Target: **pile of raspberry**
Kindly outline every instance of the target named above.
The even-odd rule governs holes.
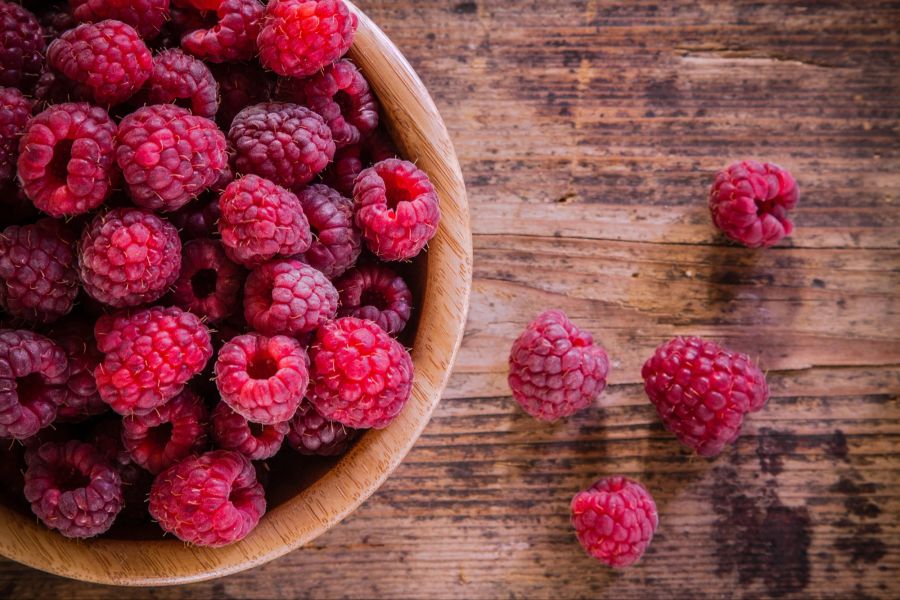
[[[342,0],[73,0],[30,12],[19,4],[0,0],[0,187],[8,204],[0,214],[0,449],[5,487],[18,489],[39,520],[66,537],[85,538],[106,533],[116,520],[152,520],[165,532],[197,546],[225,546],[249,535],[266,511],[265,480],[275,482],[280,470],[263,463],[280,454],[295,454],[286,462],[344,454],[363,429],[388,427],[411,397],[414,364],[404,343],[416,305],[403,274],[436,233],[440,215],[439,199],[426,173],[398,156],[379,123],[379,104],[362,71],[345,56],[353,42],[358,19]]]

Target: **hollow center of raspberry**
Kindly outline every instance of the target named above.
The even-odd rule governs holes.
[[[24,377],[17,378],[16,383],[16,389],[20,404],[26,404],[33,400],[44,391],[46,385],[40,374],[33,373]]]
[[[260,354],[253,357],[247,367],[247,372],[250,378],[258,380],[267,380],[274,376],[277,372],[277,364],[273,358],[267,354]]]
[[[90,485],[90,478],[83,474],[82,472],[71,465],[61,465],[56,472],[55,481],[58,489],[62,492],[73,491]]]
[[[193,275],[190,280],[193,293],[199,299],[205,299],[214,293],[216,289],[217,277],[216,271],[212,269],[202,269]]]
[[[155,448],[163,448],[168,444],[171,439],[173,430],[172,424],[167,422],[160,425],[149,430],[148,435],[148,439]]]
[[[400,202],[411,201],[416,197],[416,193],[408,186],[407,182],[400,177],[392,174],[384,178],[387,205],[389,209],[394,209],[398,206]]]
[[[389,304],[383,294],[377,289],[368,288],[363,291],[360,298],[360,304],[363,306],[373,306],[379,310],[383,310],[387,308]]]
[[[259,423],[249,422],[248,424],[252,436],[258,439],[263,437],[265,432],[265,426]]]
[[[53,155],[48,166],[48,172],[51,177],[60,182],[66,182],[68,174],[67,168],[72,156],[72,152],[73,140],[62,140],[55,145]]]

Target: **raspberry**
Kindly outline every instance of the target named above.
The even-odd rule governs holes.
[[[123,418],[122,431],[122,442],[134,462],[154,474],[161,472],[196,451],[202,450],[206,443],[206,432],[207,410],[197,395],[189,389],[185,390],[164,404],[143,415],[130,415]]]
[[[14,3],[0,1],[0,86],[16,87],[28,91],[43,69],[43,55],[45,47],[44,32],[40,24],[31,12]]]
[[[181,540],[198,546],[221,547],[241,540],[255,528],[266,509],[265,495],[262,486],[258,483],[252,462],[239,453],[225,450],[218,450],[195,457],[189,457],[160,474],[152,485],[149,502],[149,512],[165,531],[172,533]]]
[[[645,390],[667,430],[675,434],[681,443],[691,448],[702,456],[710,457],[719,454],[727,444],[733,443],[739,436],[744,414],[761,410],[768,400],[768,388],[765,376],[751,361],[747,355],[731,351],[697,337],[684,338],[678,337],[661,345],[641,369]]]
[[[213,118],[218,110],[218,85],[210,70],[203,62],[192,56],[186,54],[179,49],[168,49],[160,52],[154,57],[152,74],[147,84],[147,101],[151,104],[161,104],[172,103],[188,109],[195,115],[202,117]]]
[[[134,28],[120,21],[109,19],[94,23],[85,23],[65,32],[50,45],[47,51],[47,61],[50,66],[71,81],[82,84],[90,90],[93,100],[102,105],[116,105],[127,100],[142,87],[150,76],[153,64],[151,53]]]
[[[136,521],[145,521],[147,514],[147,498],[154,478],[150,473],[136,464],[122,444],[122,418],[111,416],[101,420],[95,425],[87,439],[118,472],[122,481],[122,489],[124,505],[117,519],[127,518]]]
[[[135,306],[154,301],[161,297],[177,278],[181,267],[181,244],[176,230],[171,224],[147,211],[130,208],[120,208],[99,215],[83,230],[78,249],[80,275],[85,291],[96,300],[115,307]]]
[[[317,332],[315,340],[310,349],[313,371],[309,399],[323,417],[354,428],[384,428],[398,415],[408,400],[412,391],[413,365],[410,355],[404,347],[374,323],[351,317],[345,317],[324,324]]]
[[[346,451],[355,432],[339,423],[324,418],[309,401],[304,399],[301,403],[294,417],[290,422],[287,440],[290,446],[304,455],[335,456],[342,454]]]
[[[48,338],[25,330],[0,330],[0,438],[24,439],[34,435],[54,420],[58,407],[65,397],[65,384],[68,377],[68,363],[64,350]]]
[[[322,116],[331,129],[336,148],[341,148],[358,143],[372,133],[378,125],[379,119],[378,106],[366,80],[356,66],[348,60],[342,60],[328,66],[308,80],[305,86],[305,105]]]
[[[195,239],[208,238],[218,235],[217,224],[220,218],[219,202],[218,193],[214,193],[208,198],[202,197],[167,215],[168,220],[179,230],[181,239],[186,241]]]
[[[126,181],[130,195],[137,205],[151,210],[172,211],[181,207],[214,184],[228,164],[225,136],[212,121],[192,114],[186,109],[170,104],[146,106],[125,117],[120,124],[117,160]]]
[[[398,153],[389,137],[382,130],[377,130],[374,134],[360,143],[345,147],[337,151],[333,162],[323,174],[323,181],[347,197],[352,197],[356,180],[359,174],[366,168],[374,164],[390,158],[396,158]]]
[[[230,127],[234,118],[240,111],[249,106],[260,103],[270,101],[272,94],[272,82],[263,71],[245,65],[233,64],[213,65],[213,73],[218,82],[221,99],[216,117],[217,122],[226,132]]]
[[[228,137],[236,149],[236,163],[238,172],[256,174],[286,188],[297,188],[309,183],[334,158],[335,148],[330,129],[320,115],[302,106],[286,103],[263,103],[245,108],[234,117]]]
[[[410,259],[416,256],[436,233],[440,216],[438,197],[427,175],[410,162],[389,158],[360,173],[355,183],[354,196],[356,211],[356,224],[360,228],[370,250],[383,260],[392,261]]]
[[[67,5],[56,5],[45,9],[37,15],[38,20],[42,25],[45,35],[45,39],[52,40],[58,37],[65,31],[76,27],[78,23]]]
[[[34,117],[29,123],[20,141],[18,164],[18,175],[26,194],[40,210],[55,217],[72,216],[87,212],[97,207],[107,199],[118,179],[115,157],[117,127],[106,111],[85,103],[56,104]]]
[[[543,421],[554,421],[571,415],[589,406],[605,390],[609,364],[607,354],[601,346],[595,345],[591,335],[575,326],[562,311],[550,310],[539,315],[516,340],[510,352],[508,382],[518,404],[530,415]]]
[[[229,184],[219,199],[220,213],[219,228],[226,251],[230,259],[249,267],[253,267],[279,255],[289,256],[306,251],[312,242],[310,227],[300,202],[296,195],[264,178],[253,175],[248,175]]]
[[[737,163],[718,173],[710,192],[709,206],[715,225],[730,239],[752,248],[770,247],[792,232],[794,226],[787,213],[796,207],[799,199],[799,191],[796,181],[790,173],[774,164],[746,161]]]
[[[123,415],[144,414],[162,405],[180,393],[187,382],[195,375],[202,371],[212,354],[210,334],[198,317],[175,307],[154,307],[144,310],[102,316],[94,326],[98,349],[106,355],[94,373],[101,397],[117,412]]]
[[[343,0],[271,0],[268,5],[258,40],[261,61],[263,66],[283,76],[298,77],[307,77],[341,58],[351,47],[358,23],[355,15],[351,13]]]
[[[38,110],[46,110],[53,105],[74,102],[89,102],[93,99],[90,90],[86,86],[69,81],[64,77],[48,69],[41,75],[35,86],[34,92],[35,104]]]
[[[74,233],[61,222],[46,217],[31,225],[7,227],[0,235],[0,298],[0,304],[10,315],[31,321],[45,323],[53,322],[71,311],[78,289],[78,276],[75,268]]]
[[[158,35],[169,16],[169,0],[69,0],[69,4],[73,12],[74,17],[80,22],[89,22],[94,23],[108,19],[115,19],[135,28],[139,35],[146,39],[150,39]]]
[[[324,274],[297,260],[275,260],[255,268],[247,278],[244,291],[244,315],[249,325],[255,330],[266,335],[295,335],[313,331],[336,314],[339,300],[337,291]]]
[[[653,498],[641,484],[624,477],[620,476],[597,480],[590,489],[577,493],[571,503],[571,518],[579,542],[589,555],[614,568],[626,567],[638,562],[647,549],[658,525],[658,512]]]
[[[223,449],[236,451],[253,460],[265,460],[277,454],[289,429],[288,422],[282,422],[269,425],[263,425],[252,423],[229,407],[227,403],[221,401],[212,412],[212,434],[218,446]]]
[[[174,304],[197,315],[207,322],[213,323],[223,320],[235,312],[240,302],[240,293],[244,278],[244,270],[228,259],[219,242],[209,239],[198,239],[187,242],[184,246],[181,272],[174,285],[172,296]]]
[[[70,538],[89,538],[103,533],[109,529],[123,506],[122,486],[119,474],[92,445],[75,440],[64,443],[45,443],[35,451],[26,453],[25,496],[30,503],[32,511],[47,527],[57,530],[63,535]]]
[[[294,415],[309,383],[308,360],[306,353],[298,341],[285,336],[267,337],[254,333],[237,336],[225,344],[219,352],[215,367],[216,383],[223,400],[236,412],[250,421],[265,425],[272,425],[286,421]]]
[[[19,141],[31,117],[32,109],[32,103],[16,88],[0,87],[0,182],[10,181],[15,175],[17,158],[19,151]]]
[[[361,235],[353,222],[353,205],[351,201],[329,187],[322,185],[310,185],[298,194],[298,198],[309,224],[314,237],[310,248],[296,258],[323,272],[329,278],[340,276],[355,264],[361,252]]]
[[[217,5],[216,13],[220,21],[212,28],[196,30],[185,35],[181,41],[182,49],[204,60],[217,63],[253,59],[257,52],[257,41],[265,8],[258,0],[221,0]]]
[[[410,317],[412,306],[412,294],[403,279],[388,267],[381,265],[368,265],[355,268],[334,282],[340,297],[340,316],[350,316],[373,321],[390,335],[396,337],[405,327]]]
[[[73,319],[64,325],[54,330],[51,337],[66,353],[68,358],[69,374],[66,384],[65,395],[58,410],[57,417],[59,421],[79,421],[91,416],[106,412],[110,408],[99,395],[93,372],[102,359],[102,355],[97,349],[92,327],[83,321]]]

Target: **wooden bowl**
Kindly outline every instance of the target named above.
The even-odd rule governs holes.
[[[384,119],[402,154],[428,173],[440,196],[442,219],[438,235],[430,242],[420,283],[419,323],[413,343],[415,374],[412,398],[399,417],[387,429],[368,432],[344,457],[307,488],[278,504],[277,500],[255,530],[241,542],[222,549],[191,548],[171,536],[146,540],[120,539],[70,540],[44,527],[36,518],[0,505],[0,554],[13,560],[58,575],[93,582],[121,585],[175,584],[214,578],[257,566],[308,543],[344,518],[370,496],[399,464],[422,432],[441,396],[463,334],[471,286],[472,244],[466,195],[460,168],[447,130],[424,85],[396,47],[357,7],[350,6],[359,18],[359,29],[350,56],[363,70],[381,102]]]

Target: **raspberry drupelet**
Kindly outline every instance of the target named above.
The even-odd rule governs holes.
[[[339,301],[338,293],[331,282],[319,271],[297,260],[274,260],[258,267],[251,272],[246,281],[244,291],[244,315],[249,325],[255,330],[266,335],[298,335],[311,332],[336,315]]]
[[[661,345],[645,363],[642,369],[645,390],[667,430],[675,434],[681,443],[705,457],[717,456],[727,445],[733,443],[739,435],[745,414],[762,410],[768,399],[768,387],[764,373],[744,354],[734,352],[697,337],[682,338],[678,337]]]
[[[774,164],[745,161],[732,165],[718,173],[709,195],[709,206],[715,225],[730,239],[752,248],[761,248],[773,246],[793,231],[793,224],[788,213],[795,208],[799,199],[799,191],[796,181],[789,172]]]
[[[351,270],[334,283],[340,298],[339,316],[350,316],[373,321],[390,335],[396,337],[405,327],[411,316],[413,298],[411,292],[403,279],[391,269],[382,265],[364,265]]]
[[[254,468],[250,460],[238,452],[218,450],[195,457],[189,457],[158,475],[152,486],[149,501],[149,512],[164,530],[173,534],[181,540],[198,546],[221,547],[241,540],[255,528],[266,509],[264,490],[257,480]]]
[[[297,195],[313,235],[312,243],[304,253],[298,254],[296,258],[310,265],[332,279],[341,275],[354,265],[359,257],[362,249],[361,235],[353,222],[353,202],[325,185],[316,184],[308,186]]]
[[[10,181],[15,177],[17,160],[19,152],[19,141],[32,115],[32,102],[21,93],[18,89],[10,87],[0,87],[0,183]]]
[[[77,422],[108,411],[109,407],[100,397],[94,376],[94,370],[103,358],[96,346],[92,325],[74,317],[54,329],[49,336],[66,352],[68,359],[69,373],[65,388],[65,394],[57,413],[57,420]]]
[[[508,381],[516,402],[530,415],[543,421],[554,421],[571,415],[589,406],[604,391],[609,368],[609,360],[604,349],[594,343],[592,336],[572,323],[561,310],[550,310],[539,315],[515,341],[510,352]]]
[[[228,259],[220,243],[211,239],[197,239],[187,242],[184,246],[181,272],[173,287],[172,300],[176,305],[197,315],[209,323],[216,323],[234,314],[240,305],[240,293],[245,274],[243,269]]]
[[[164,24],[169,17],[170,0],[69,0],[69,5],[76,20],[83,23],[88,22],[94,23],[109,19],[113,19],[126,23],[135,29],[141,37],[146,40],[151,39],[159,34]]]
[[[289,445],[303,455],[338,456],[346,451],[356,431],[339,423],[329,420],[322,416],[308,400],[304,399],[289,424],[289,430],[286,438]]]
[[[337,149],[358,143],[375,131],[379,122],[379,109],[368,83],[356,66],[348,60],[341,60],[326,67],[320,72],[311,77],[304,86],[305,104],[323,117],[330,128]]]
[[[219,448],[237,451],[252,460],[265,460],[277,454],[281,447],[289,428],[288,422],[282,422],[269,425],[263,425],[252,423],[229,407],[227,403],[221,401],[212,412],[211,421],[212,436]]]
[[[66,217],[85,213],[99,206],[109,197],[119,177],[115,161],[117,126],[104,109],[84,103],[64,103],[52,106],[31,119],[20,141],[18,162],[18,177],[26,194],[40,210],[54,217]]]
[[[197,116],[213,119],[218,111],[218,84],[209,68],[200,60],[183,52],[179,49],[166,49],[154,55],[152,74],[146,85],[147,103],[154,104],[173,103],[188,109]]]
[[[658,524],[658,514],[654,499],[641,484],[621,476],[597,480],[590,489],[577,493],[571,502],[571,520],[579,542],[589,555],[614,568],[628,567],[639,561],[648,548]]]
[[[247,60],[254,58],[257,52],[257,42],[265,7],[259,0],[218,0],[210,10],[215,10],[219,23],[208,29],[198,29],[185,34],[181,41],[182,49],[206,61],[217,63]]]
[[[0,86],[16,87],[28,92],[34,84],[41,72],[43,67],[45,44],[44,32],[35,15],[16,3],[4,1],[0,1]]]

